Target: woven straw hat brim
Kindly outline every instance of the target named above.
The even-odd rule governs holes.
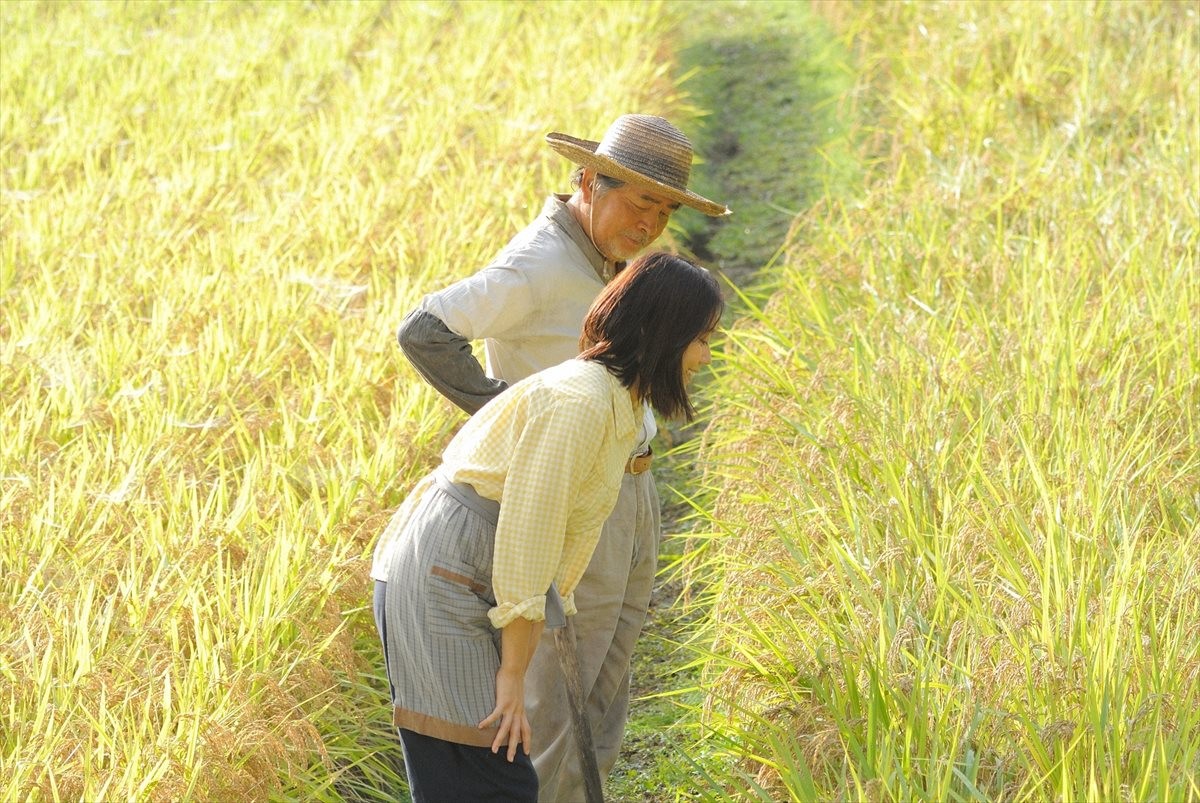
[[[680,189],[663,183],[625,166],[607,156],[595,153],[600,143],[593,141],[575,138],[565,134],[554,132],[546,135],[545,139],[551,149],[581,166],[594,169],[601,174],[623,181],[646,185],[671,199],[695,209],[709,216],[717,217],[732,214],[727,207],[703,197],[686,189]]]

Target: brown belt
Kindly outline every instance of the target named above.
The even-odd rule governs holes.
[[[640,474],[646,471],[650,468],[653,456],[652,449],[643,454],[632,457],[625,463],[625,472],[634,475]]]

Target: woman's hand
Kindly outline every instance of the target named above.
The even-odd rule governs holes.
[[[519,744],[523,746],[525,755],[529,755],[529,745],[531,737],[531,729],[525,712],[524,699],[524,673],[509,671],[503,665],[496,675],[496,706],[490,715],[478,724],[481,729],[495,726],[499,727],[491,748],[494,754],[507,742],[508,746],[507,758],[511,763],[515,758]]]
[[[498,753],[501,746],[508,742],[507,758],[511,762],[515,759],[518,745],[523,745],[525,754],[529,755],[530,749],[531,729],[525,712],[524,697],[524,679],[527,668],[544,626],[544,621],[533,622],[519,617],[503,627],[501,634],[501,662],[496,678],[496,704],[494,710],[477,726],[481,729],[496,726],[498,730],[491,747],[493,753]]]

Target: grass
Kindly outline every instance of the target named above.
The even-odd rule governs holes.
[[[708,697],[693,713],[706,733],[691,769],[705,799],[1042,800],[1200,800],[1200,576],[1195,559],[1200,542],[1200,266],[1197,259],[1198,161],[1197,16],[1193,6],[1169,3],[818,5],[856,57],[858,137],[870,176],[858,198],[831,198],[799,217],[768,304],[748,304],[748,320],[731,332],[700,462],[708,467],[711,538],[689,568],[707,583],[708,632],[698,642]]]
[[[685,219],[689,245],[705,263],[717,267],[733,280],[743,284],[781,249],[796,216],[818,199],[859,181],[860,169],[845,136],[845,99],[854,79],[845,50],[819,15],[809,5],[785,0],[741,0],[691,5],[681,20],[677,34],[679,75],[683,86],[703,114],[695,126],[694,138],[700,158],[694,182],[698,192],[733,203],[734,215],[724,219]]]
[[[597,135],[619,109],[678,112],[656,50],[613,46],[660,24],[661,4],[560,5],[464,3],[200,4],[0,3],[0,396],[0,574],[0,799],[374,799],[399,795],[403,786],[383,695],[369,603],[368,558],[374,538],[409,482],[428,467],[460,417],[400,360],[390,333],[421,293],[474,270],[538,211],[545,193],[565,189],[570,166],[541,142],[550,129]]]

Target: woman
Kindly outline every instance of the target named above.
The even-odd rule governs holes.
[[[374,553],[375,612],[391,688],[395,726],[399,728],[413,801],[536,801],[538,782],[528,755],[531,735],[524,708],[524,675],[545,623],[558,627],[575,612],[573,594],[614,502],[647,404],[664,417],[694,416],[685,384],[710,358],[708,339],[724,309],[718,284],[708,272],[674,255],[656,253],[635,261],[605,288],[583,321],[580,356],[516,383],[470,418],[445,450],[441,466],[417,485],[387,526]]]

